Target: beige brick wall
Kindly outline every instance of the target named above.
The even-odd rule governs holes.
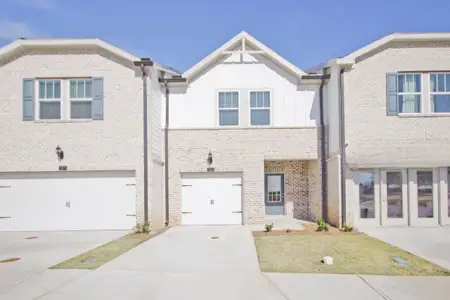
[[[341,202],[341,191],[340,168],[340,156],[335,156],[337,157],[332,158],[327,161],[327,183],[328,187],[327,204],[327,208],[328,222],[331,224],[339,227],[341,223],[341,208],[340,210]]]
[[[344,73],[344,84],[346,124],[347,162],[351,165],[366,167],[376,166],[383,167],[397,166],[402,167],[412,167],[443,166],[450,165],[450,157],[448,153],[450,149],[450,117],[419,117],[403,118],[396,116],[386,116],[386,72],[413,71],[450,70],[450,44],[396,44],[358,62],[351,71]],[[428,105],[429,96],[424,94],[422,106]]]
[[[303,160],[318,159],[317,148],[317,128],[266,128],[262,129],[254,128],[247,129],[227,129],[169,130],[169,170],[170,210],[171,224],[179,224],[181,220],[181,179],[180,172],[205,172],[207,167],[206,159],[210,150],[214,159],[213,165],[217,172],[224,171],[243,172],[243,202],[244,209],[243,213],[244,223],[255,223],[262,222],[265,214],[264,197],[264,160]]]
[[[64,164],[68,166],[68,171],[89,170],[135,170],[137,183],[137,208],[138,220],[143,220],[143,160],[142,125],[142,81],[130,67],[131,63],[97,50],[93,51],[85,49],[80,51],[52,50],[27,52],[12,58],[7,62],[0,65],[0,172],[31,171],[54,171],[58,169],[58,161],[54,151],[58,144],[65,152]],[[78,122],[58,121],[56,122],[22,121],[22,78],[47,77],[79,77],[81,76],[104,77],[104,121]],[[151,200],[151,173],[149,179],[149,197]],[[160,124],[153,124],[160,128]]]
[[[322,216],[322,194],[321,171],[321,165],[320,160],[312,160],[308,162],[308,179],[309,191],[308,195],[310,208],[309,211],[308,219],[315,221]]]
[[[284,186],[285,214],[288,216],[303,219],[309,219],[310,211],[309,190],[308,161],[296,160],[273,160],[264,162],[264,169],[265,173],[280,173],[284,174]]]

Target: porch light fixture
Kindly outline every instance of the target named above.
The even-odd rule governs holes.
[[[210,167],[213,162],[213,157],[211,151],[209,151],[207,159],[208,166]]]
[[[63,160],[64,158],[64,152],[60,146],[58,144],[56,148],[56,153],[59,161]]]

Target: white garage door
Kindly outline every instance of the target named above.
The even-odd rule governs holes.
[[[242,186],[240,177],[211,177],[207,178],[182,178],[182,224],[187,225],[221,225],[242,224],[242,211],[241,190]]]
[[[135,209],[135,180],[134,176],[127,176],[132,172],[117,172],[113,173],[107,172],[45,172],[37,174],[27,174],[4,177],[0,178],[0,231],[30,231],[53,230],[88,230],[111,229],[131,229],[136,224]]]

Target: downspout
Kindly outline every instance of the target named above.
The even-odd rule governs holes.
[[[149,222],[148,209],[148,113],[147,108],[148,110],[147,87],[147,76],[146,71],[144,65],[141,66],[143,85],[143,112],[144,110],[143,117],[143,127],[144,159],[144,222],[147,223]]]
[[[326,143],[325,139],[326,137],[324,115],[324,107],[323,90],[325,83],[325,76],[321,76],[321,82],[319,92],[319,103],[320,125],[320,149],[321,153],[320,157],[321,161],[321,176],[322,196],[322,217],[327,223],[328,221],[327,198],[328,194],[327,185],[327,174],[326,151]]]
[[[165,176],[164,180],[166,181],[164,185],[165,189],[165,227],[169,226],[169,169],[169,141],[168,143],[169,136],[168,132],[169,128],[169,95],[170,93],[167,81],[164,82],[165,94],[165,116],[164,139],[164,158]]]
[[[343,83],[344,85],[343,78],[343,74],[345,70],[343,67],[339,72],[338,84],[339,94],[339,115],[340,119],[339,126],[339,136],[340,140],[339,145],[341,157],[340,164],[341,193],[341,213],[342,211],[341,220],[341,224],[342,226],[346,225],[346,179],[346,157],[345,126],[345,108],[344,104]]]

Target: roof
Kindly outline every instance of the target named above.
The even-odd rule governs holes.
[[[226,55],[232,55],[225,52],[231,50],[244,40],[248,44],[253,48],[254,48],[263,52],[259,54],[266,56],[281,66],[294,75],[300,77],[306,74],[306,73],[285,59],[245,31],[242,31],[237,35],[224,44],[219,48],[214,51],[188,70],[184,74],[183,72],[183,77],[190,79],[194,78],[205,69],[207,68],[218,59],[223,57],[226,58]]]
[[[375,41],[343,57],[330,60],[320,65],[320,67],[327,67],[336,62],[339,65],[353,65],[359,57],[366,55],[379,49],[386,46],[387,44],[395,42],[435,42],[450,41],[450,32],[433,33],[429,32],[430,33],[393,33]]]
[[[23,49],[31,47],[40,47],[44,48],[49,47],[76,47],[80,46],[97,47],[102,49],[128,61],[133,62],[141,59],[121,49],[98,38],[78,39],[25,39],[21,38],[14,41],[0,49],[0,62],[5,57]],[[159,70],[176,75],[181,74],[173,69],[164,66],[154,62],[154,66]]]

